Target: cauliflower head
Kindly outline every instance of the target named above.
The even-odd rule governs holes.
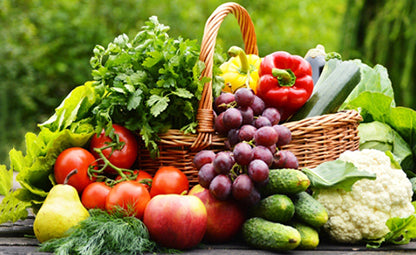
[[[347,151],[341,154],[339,158],[341,160],[353,163],[359,170],[376,174],[376,180],[362,179],[354,183],[351,191],[328,189],[323,189],[316,193],[315,197],[328,211],[329,219],[324,226],[325,231],[336,241],[344,243],[354,243],[362,240],[377,239],[382,237],[388,233],[389,229],[385,224],[388,219],[392,217],[397,217],[404,218],[409,216],[414,213],[414,208],[411,203],[413,193],[411,184],[405,173],[400,169],[395,169],[391,167],[390,159],[384,152],[373,149],[366,149],[359,151]]]

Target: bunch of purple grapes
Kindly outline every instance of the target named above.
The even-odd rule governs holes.
[[[290,143],[292,138],[290,130],[283,125],[279,125],[280,117],[278,110],[272,107],[266,107],[264,101],[247,88],[241,88],[234,93],[223,93],[214,101],[214,108],[216,115],[214,129],[219,133],[227,137],[226,146],[228,150],[215,153],[209,150],[204,150],[195,155],[193,163],[198,170],[198,179],[201,186],[208,189],[217,199],[224,200],[232,198],[244,204],[251,205],[257,203],[260,199],[258,187],[268,182],[269,168],[298,168],[298,161],[295,155],[287,150],[280,150],[279,147]]]

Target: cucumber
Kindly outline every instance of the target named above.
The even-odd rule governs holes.
[[[285,194],[289,195],[298,193],[299,192],[304,191],[308,188],[310,184],[310,180],[308,178],[304,173],[299,170],[295,169],[272,169],[269,173],[269,179],[268,183],[258,189],[263,197],[275,194]]]
[[[294,215],[295,209],[294,205],[292,201],[288,196],[281,194],[276,194],[267,197],[261,200],[255,207],[251,208],[250,213],[251,217],[260,217],[270,221],[281,223],[285,223],[292,219],[293,215]]]
[[[299,245],[301,241],[301,237],[299,232],[293,227],[279,223],[272,222],[258,217],[248,219],[243,225],[242,228],[242,234],[244,239],[247,244],[258,249],[278,251],[283,251],[295,249]]]
[[[305,224],[300,222],[291,222],[290,225],[297,229],[301,236],[301,241],[297,249],[302,249],[306,250],[311,249],[315,249],[319,244],[319,234],[317,230],[316,229]]]
[[[318,201],[309,194],[304,191],[294,195],[292,198],[295,207],[295,211],[294,218],[315,228],[319,228],[325,224],[328,220],[328,213],[325,207]]]
[[[309,117],[318,116],[331,113],[335,113],[359,82],[361,78],[360,67],[355,61],[351,60],[347,61],[343,61],[336,59],[331,59],[326,63],[331,66],[329,73],[325,74],[323,73],[318,81],[310,98],[301,108],[301,109],[290,118],[290,121],[298,121]]]

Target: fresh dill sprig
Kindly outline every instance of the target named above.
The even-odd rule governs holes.
[[[155,253],[179,253],[180,251],[166,248],[158,246],[158,244],[151,240],[148,230],[142,221],[134,217],[125,217],[122,212],[109,214],[102,210],[93,208],[90,212],[90,217],[80,223],[75,227],[70,229],[65,237],[57,239],[53,239],[40,244],[40,251],[53,252],[58,255],[82,254],[83,255],[120,254],[132,254]]]

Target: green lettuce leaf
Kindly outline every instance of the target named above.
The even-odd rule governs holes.
[[[386,152],[387,151],[391,151],[394,160],[401,164],[408,160],[413,160],[412,151],[410,147],[398,133],[387,124],[377,121],[366,123],[361,123],[358,127],[358,134],[360,138],[360,149],[375,149]]]
[[[406,171],[406,172],[413,171],[415,165],[416,145],[416,111],[406,107],[395,107],[393,98],[387,95],[378,92],[364,91],[348,103],[345,107],[347,109],[354,109],[360,112],[360,113],[363,118],[363,123],[377,121],[384,123],[388,125],[399,134],[412,150],[412,157],[410,160],[406,160],[401,163],[402,169]]]
[[[55,110],[55,114],[51,116],[48,120],[41,124],[39,126],[48,128],[53,131],[58,130],[62,130],[69,127],[74,123],[82,120],[89,117],[91,114],[91,109],[100,98],[96,91],[93,87],[93,82],[87,82],[83,85],[81,85],[73,89]]]
[[[13,184],[13,170],[7,170],[7,167],[4,165],[0,165],[0,195],[5,195],[11,191]]]
[[[357,181],[364,178],[373,180],[376,179],[376,175],[372,173],[367,172],[358,170],[356,166],[352,163],[340,160],[335,160],[322,163],[314,168],[307,168],[301,169],[308,177],[311,182],[311,189],[317,190],[322,188],[326,188],[343,189],[346,191],[351,191],[352,185]]]
[[[26,147],[26,155],[13,149],[10,153],[11,167],[9,171],[18,170],[16,179],[22,187],[13,192],[9,189],[5,198],[0,205],[0,210],[2,213],[1,222],[12,221],[26,217],[23,211],[30,207],[37,211],[54,184],[53,171],[53,166],[58,155],[64,150],[70,147],[82,147],[86,145],[90,138],[94,133],[93,126],[83,125],[81,129],[84,133],[75,133],[68,129],[60,131],[52,131],[47,128],[42,128],[38,134],[28,132],[25,137]],[[16,209],[16,217],[9,211]]]
[[[18,220],[27,218],[28,214],[28,210],[27,209],[32,205],[31,203],[26,201],[22,201],[15,196],[15,192],[11,192],[6,195],[3,199],[0,205],[0,224],[8,222],[15,222]]]
[[[360,64],[361,78],[359,83],[350,94],[345,101],[341,106],[340,109],[344,109],[347,104],[354,99],[360,95],[361,93],[366,91],[371,92],[376,92],[381,93],[393,99],[394,97],[394,93],[392,85],[388,75],[387,69],[381,65],[377,65],[373,68],[365,64],[360,62],[355,62]],[[391,104],[395,106],[394,99]]]

